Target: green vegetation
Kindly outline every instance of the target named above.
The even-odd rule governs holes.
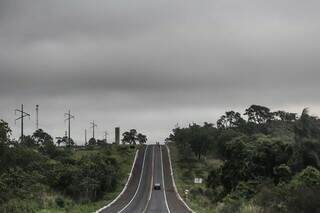
[[[296,113],[282,111],[272,112],[268,107],[253,105],[244,111],[244,119],[240,113],[232,111],[226,112],[217,122],[217,128],[208,122],[203,125],[192,124],[185,128],[175,128],[167,140],[172,156],[178,190],[183,196],[185,188],[189,190],[187,201],[194,210],[199,213],[206,212],[297,212],[317,212],[320,208],[320,199],[318,195],[320,191],[320,119],[309,115],[305,108],[299,118]],[[204,178],[204,184],[194,184],[192,180],[196,177]]]
[[[198,160],[197,158],[187,160],[183,159],[176,147],[174,143],[169,144],[172,163],[173,168],[174,172],[176,185],[180,195],[185,199],[185,190],[189,190],[190,192],[187,198],[188,203],[192,209],[196,210],[197,213],[205,213],[210,212],[210,210],[215,207],[209,198],[205,193],[209,192],[205,184],[199,184],[195,185],[193,182],[195,177],[207,177],[212,169],[217,168],[224,162],[219,159],[215,159],[212,157],[206,156],[206,159],[202,159]]]
[[[136,148],[135,146],[115,145],[94,145],[83,147],[76,147],[71,144],[66,144],[67,146],[57,147],[54,143],[52,137],[42,130],[38,130],[31,136],[24,136],[20,142],[12,140],[10,138],[11,131],[6,122],[0,119],[0,212],[78,212],[92,212],[103,206],[117,196],[124,185],[132,164]]]

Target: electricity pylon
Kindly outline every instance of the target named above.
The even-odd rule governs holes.
[[[93,126],[89,127],[93,129],[93,135],[92,133],[94,139],[95,137],[95,127],[97,127],[97,123],[96,125],[93,119],[93,122],[91,122],[89,123]]]
[[[30,114],[29,114],[25,112],[24,111],[23,106],[25,105],[21,104],[21,109],[19,110],[20,109],[15,109],[15,115],[17,112],[21,113],[20,117],[16,119],[15,120],[15,121],[20,120],[21,120],[21,142],[22,142],[24,134],[24,117],[27,117],[28,116],[30,120]]]
[[[70,131],[71,127],[70,129],[70,122],[71,124],[70,120],[76,118],[72,115],[71,114],[69,109],[68,113],[64,113],[66,114],[64,115],[68,117],[64,120],[67,121],[68,121],[68,143],[70,147],[71,141],[71,136]]]

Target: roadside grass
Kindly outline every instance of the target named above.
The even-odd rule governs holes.
[[[216,205],[207,195],[213,192],[206,187],[205,181],[211,169],[218,167],[222,164],[221,160],[209,157],[205,159],[198,160],[197,158],[191,158],[187,160],[181,160],[181,155],[180,157],[175,144],[169,144],[170,151],[172,163],[175,182],[180,195],[187,203],[191,209],[198,213],[203,213],[214,212]],[[204,183],[200,184],[194,184],[194,178],[203,178]],[[185,195],[185,190],[189,191],[189,195]]]
[[[69,198],[53,192],[48,193],[43,196],[41,210],[36,212],[43,213],[83,213],[94,212],[99,209],[106,205],[116,198],[123,188],[124,187],[130,172],[136,151],[138,148],[138,146],[130,146],[130,148],[126,145],[109,145],[105,148],[97,147],[90,147],[92,148],[73,150],[73,158],[78,160],[82,157],[86,155],[95,155],[99,153],[105,154],[116,159],[120,166],[119,176],[119,183],[116,188],[115,192],[106,192],[102,199],[92,202],[76,202]]]

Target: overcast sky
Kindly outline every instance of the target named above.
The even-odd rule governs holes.
[[[14,109],[19,107],[23,102],[26,111],[32,114],[31,120],[26,119],[26,134],[31,134],[35,128],[35,105],[40,104],[40,127],[54,136],[63,136],[65,131],[64,114],[69,108],[76,118],[72,123],[72,136],[79,145],[84,142],[84,129],[89,129],[89,122],[94,119],[98,125],[95,136],[102,138],[105,129],[110,133],[110,139],[114,140],[114,126],[120,126],[122,131],[134,128],[148,136],[150,142],[161,141],[165,139],[176,124],[183,126],[191,122],[201,123],[205,121],[215,123],[217,118],[227,110],[233,109],[243,112],[245,108],[252,104],[266,105],[275,110],[280,109],[301,113],[303,107],[310,107],[312,114],[320,115],[320,2],[316,0],[303,1],[299,0],[164,0],[152,1],[148,0],[128,1],[110,0],[106,1],[96,0],[0,0],[0,118],[9,122],[16,138],[19,134],[20,125],[14,123]]]

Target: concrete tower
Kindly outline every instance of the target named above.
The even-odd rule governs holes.
[[[116,127],[115,130],[115,142],[116,144],[120,144],[120,127]]]

